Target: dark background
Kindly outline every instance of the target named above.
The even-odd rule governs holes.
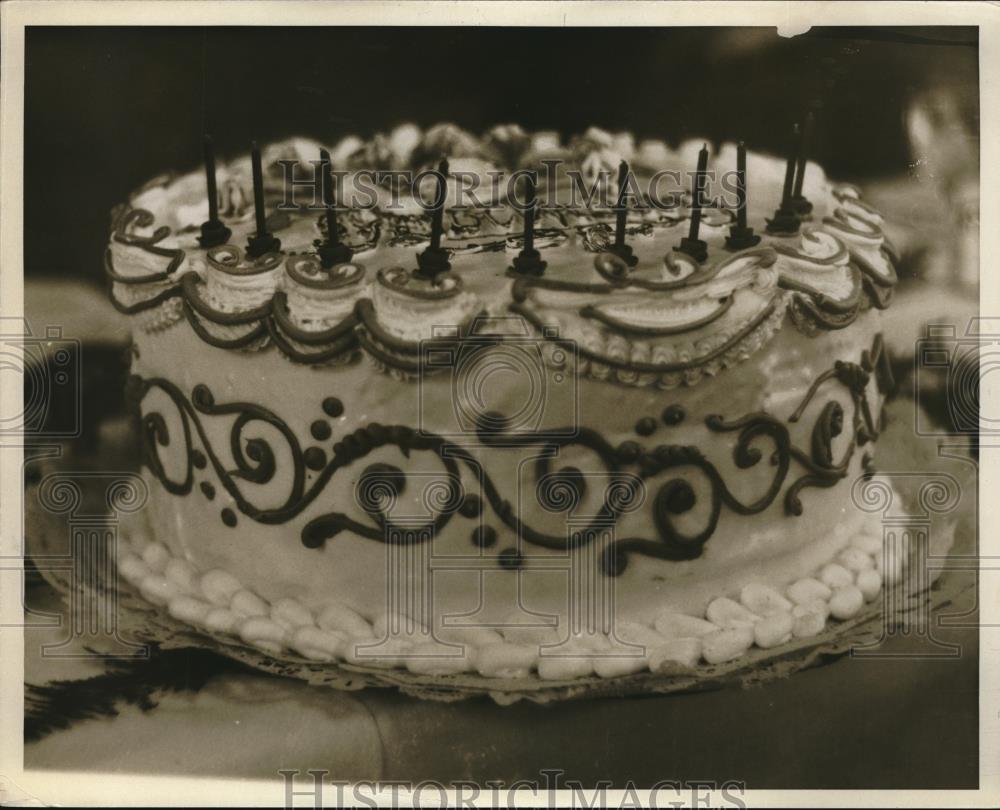
[[[780,151],[789,125],[808,105],[818,112],[812,155],[837,179],[856,180],[906,173],[910,162],[903,113],[914,96],[935,85],[948,84],[978,130],[978,33],[976,28],[820,28],[788,40],[771,28],[595,29],[523,28],[87,28],[31,27],[26,32],[25,119],[25,271],[28,276],[71,276],[99,282],[111,208],[144,182],[163,171],[192,168],[200,161],[202,132],[211,131],[223,156],[246,150],[251,139],[269,140],[299,134],[332,144],[348,133],[366,137],[410,120],[424,127],[447,120],[478,133],[497,123],[517,122],[527,129],[556,129],[566,138],[592,125],[674,143],[690,137],[745,140],[751,148]]]

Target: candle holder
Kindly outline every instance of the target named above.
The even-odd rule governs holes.
[[[811,214],[813,207],[812,203],[807,198],[800,194],[792,195],[790,202],[793,209],[800,218]]]
[[[198,241],[202,248],[208,248],[228,243],[231,236],[231,230],[223,223],[219,219],[210,219],[201,224],[201,231]]]
[[[687,236],[682,238],[680,244],[673,249],[676,251],[681,252],[689,256],[699,263],[704,263],[708,257],[707,243],[703,240]]]
[[[325,268],[329,268],[335,265],[350,262],[353,257],[353,250],[343,243],[331,244],[328,242],[323,242],[317,249],[321,264]]]
[[[635,256],[632,248],[627,244],[613,244],[605,248],[605,251],[614,255],[623,260],[630,267],[634,267],[638,262],[638,257]]]
[[[262,234],[255,234],[248,239],[247,248],[247,255],[253,258],[258,258],[268,253],[280,251],[281,245],[280,240],[266,231]]]
[[[743,250],[755,246],[760,243],[761,237],[755,234],[753,228],[735,225],[730,228],[725,244],[728,249],[735,251]]]
[[[543,275],[548,263],[541,259],[541,254],[537,249],[531,248],[523,248],[513,260],[512,265],[514,271],[520,274],[539,276]]]
[[[798,215],[794,209],[787,205],[783,205],[776,210],[774,215],[771,219],[767,219],[767,224],[766,229],[768,233],[774,234],[793,235],[799,232],[801,221]]]
[[[418,269],[414,272],[417,276],[428,280],[432,280],[441,274],[451,270],[448,250],[444,248],[431,246],[418,254],[417,259]]]

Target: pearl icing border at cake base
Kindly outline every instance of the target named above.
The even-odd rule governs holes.
[[[893,585],[900,580],[909,551],[906,538],[884,548],[883,537],[861,531],[819,569],[780,590],[757,582],[744,585],[737,597],[719,596],[710,601],[703,617],[664,611],[650,625],[628,621],[616,622],[614,636],[590,635],[561,640],[555,627],[524,626],[448,628],[418,633],[435,641],[412,642],[410,636],[389,634],[389,627],[413,621],[406,617],[378,617],[374,623],[344,604],[332,603],[316,614],[293,597],[268,603],[222,568],[200,573],[189,561],[171,554],[163,544],[152,540],[139,547],[120,537],[117,562],[119,574],[151,604],[165,608],[173,618],[206,632],[231,637],[274,657],[290,651],[312,661],[384,668],[404,668],[413,674],[429,676],[470,673],[493,679],[524,678],[534,673],[544,681],[566,681],[593,676],[610,678],[650,671],[657,673],[733,662],[754,647],[765,650],[822,633],[830,620],[849,620],[880,595],[883,584]],[[561,645],[558,654],[545,654],[545,645]],[[364,651],[373,644],[380,648],[378,656]]]

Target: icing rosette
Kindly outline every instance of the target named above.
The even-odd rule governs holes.
[[[784,316],[784,295],[778,290],[774,251],[768,248],[754,248],[734,255],[708,267],[700,266],[684,254],[669,255],[657,278],[629,275],[618,258],[603,253],[595,259],[595,270],[604,283],[585,283],[521,277],[512,284],[513,310],[523,316],[540,332],[555,325],[560,339],[578,346],[582,369],[598,379],[611,378],[627,384],[671,387],[684,383],[691,384],[749,356],[767,341]]]
[[[316,162],[320,159],[321,144],[313,139],[299,138],[293,138],[265,147],[262,154],[262,164],[265,168],[264,175],[264,190],[283,190],[286,177],[291,176],[290,170],[281,164],[290,161],[294,163],[294,176],[298,178],[311,176]]]
[[[419,144],[412,151],[410,157],[410,166],[415,169],[426,168],[436,166],[442,157],[446,157],[450,160],[457,158],[481,158],[482,154],[481,147],[478,139],[470,133],[451,123],[444,123],[432,127],[424,132]]]
[[[218,195],[218,208],[220,217],[235,219],[239,221],[248,220],[253,214],[252,192],[238,177],[232,176],[218,177],[217,183]]]
[[[634,137],[628,133],[613,134],[592,126],[583,135],[576,138],[570,143],[570,152],[578,166],[584,179],[590,186],[603,174],[615,175],[622,160],[630,161],[635,153]]]
[[[494,164],[516,169],[522,165],[524,155],[531,146],[531,140],[527,133],[517,124],[496,125],[484,135],[483,142],[484,153]]]
[[[657,171],[670,164],[672,156],[668,146],[661,140],[648,139],[641,142],[634,153],[634,162],[636,170],[643,170],[651,172]]]
[[[703,235],[714,236],[724,238],[730,227],[736,224],[736,215],[730,208],[702,208],[700,224]],[[691,213],[688,212],[688,219]]]
[[[367,143],[353,136],[340,142],[331,153],[331,160],[335,166],[347,168],[351,170],[386,171],[398,171],[409,167],[414,152],[420,145],[422,138],[421,130],[415,124],[402,124],[387,134],[379,132]]]
[[[105,273],[111,283],[111,300],[119,311],[136,317],[140,328],[146,331],[157,331],[175,323],[182,315],[177,283],[186,261],[184,249],[163,245],[172,232],[169,227],[157,224],[154,215],[146,209],[133,208],[121,211],[114,221],[111,240],[106,250],[104,261]]]
[[[364,149],[366,145],[364,141],[359,137],[355,135],[350,135],[343,137],[329,149],[331,164],[334,169],[345,169],[349,168],[355,155]]]

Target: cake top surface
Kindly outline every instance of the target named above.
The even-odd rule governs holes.
[[[882,216],[861,200],[858,189],[829,182],[819,165],[804,161],[793,229],[772,221],[786,186],[786,159],[746,152],[746,224],[760,240],[727,241],[738,225],[737,146],[726,142],[707,159],[704,204],[695,209],[691,189],[702,142],[689,141],[676,148],[592,129],[564,144],[554,133],[527,134],[515,126],[496,127],[478,139],[449,124],[422,131],[408,124],[368,140],[345,138],[329,150],[338,194],[337,241],[350,249],[349,261],[324,262],[319,249],[331,243],[327,214],[312,179],[322,145],[293,138],[264,148],[261,163],[266,227],[281,247],[253,257],[246,247],[257,231],[251,161],[247,155],[216,166],[218,215],[230,233],[225,243],[205,249],[198,239],[209,213],[205,171],[161,177],[144,186],[115,216],[106,263],[116,307],[138,318],[139,329],[160,329],[183,318],[204,340],[231,349],[277,350],[296,363],[336,365],[363,351],[381,369],[407,379],[425,372],[428,349],[447,341],[502,335],[543,337],[552,351],[576,350],[592,374],[627,384],[688,385],[745,359],[766,344],[786,316],[807,335],[848,327],[862,310],[887,307],[896,280],[892,247],[882,232]],[[431,274],[418,271],[419,256],[437,238],[450,267]],[[519,273],[515,259],[523,254],[528,230],[545,270]],[[446,168],[447,178],[439,234],[434,235],[434,196],[440,192],[434,168]],[[525,168],[537,172],[537,205],[531,226],[525,204]],[[615,203],[624,177],[627,209],[623,218]]]

